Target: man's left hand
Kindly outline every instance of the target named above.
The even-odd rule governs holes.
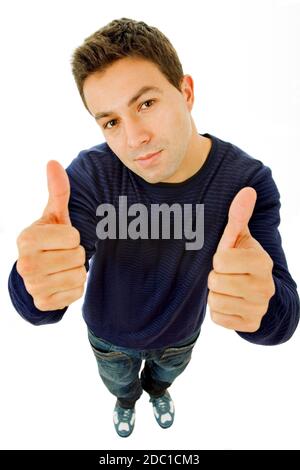
[[[208,287],[209,291],[208,302],[212,320],[216,323],[224,327],[242,332],[254,332],[259,329],[262,318],[268,310],[269,300],[275,293],[275,286],[272,274],[273,264],[272,259],[257,240],[253,238],[248,228],[248,224],[253,212],[257,197],[255,189],[249,187],[244,187],[237,194],[233,200],[229,210],[228,221],[213,258],[213,268],[208,277]]]

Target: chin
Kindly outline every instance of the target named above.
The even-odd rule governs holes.
[[[161,182],[161,178],[156,177],[150,178],[152,177],[148,177],[145,175],[141,175],[143,179],[149,183],[152,183],[153,184]]]
[[[142,178],[149,183],[158,183],[162,181],[164,179],[162,175],[158,175],[156,174],[150,175],[146,172],[144,173],[136,173]]]

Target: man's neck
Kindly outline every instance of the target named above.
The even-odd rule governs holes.
[[[212,143],[211,139],[202,136],[195,131],[188,147],[186,156],[182,164],[182,168],[178,172],[173,180],[168,178],[168,182],[173,183],[178,183],[183,182],[191,177],[199,171],[205,162],[211,149]]]
[[[199,171],[204,164],[207,158],[211,148],[212,142],[210,138],[202,136],[197,133],[189,149],[189,157],[187,163],[187,173],[186,180],[192,176]]]

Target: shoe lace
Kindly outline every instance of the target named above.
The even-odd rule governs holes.
[[[119,413],[121,414],[120,419],[123,422],[129,422],[130,418],[131,420],[132,410],[130,409],[125,409],[123,410],[125,411],[121,410],[123,412]]]
[[[164,413],[168,411],[169,409],[169,401],[167,397],[163,396],[155,399],[155,403],[157,407],[162,412],[160,413]]]

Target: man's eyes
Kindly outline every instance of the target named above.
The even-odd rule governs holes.
[[[105,124],[104,123],[103,129],[110,129],[116,126],[106,127],[110,124],[117,121],[116,119],[113,119],[109,121]],[[147,100],[141,104],[143,105],[139,106],[141,107],[145,104],[147,103],[151,103],[153,102],[154,104],[155,100],[153,99],[149,99],[151,100]],[[149,107],[148,105],[147,108],[151,107],[152,105],[152,103]]]
[[[107,129],[107,126],[111,123],[117,121],[114,119],[110,121],[103,126],[104,129]]]

